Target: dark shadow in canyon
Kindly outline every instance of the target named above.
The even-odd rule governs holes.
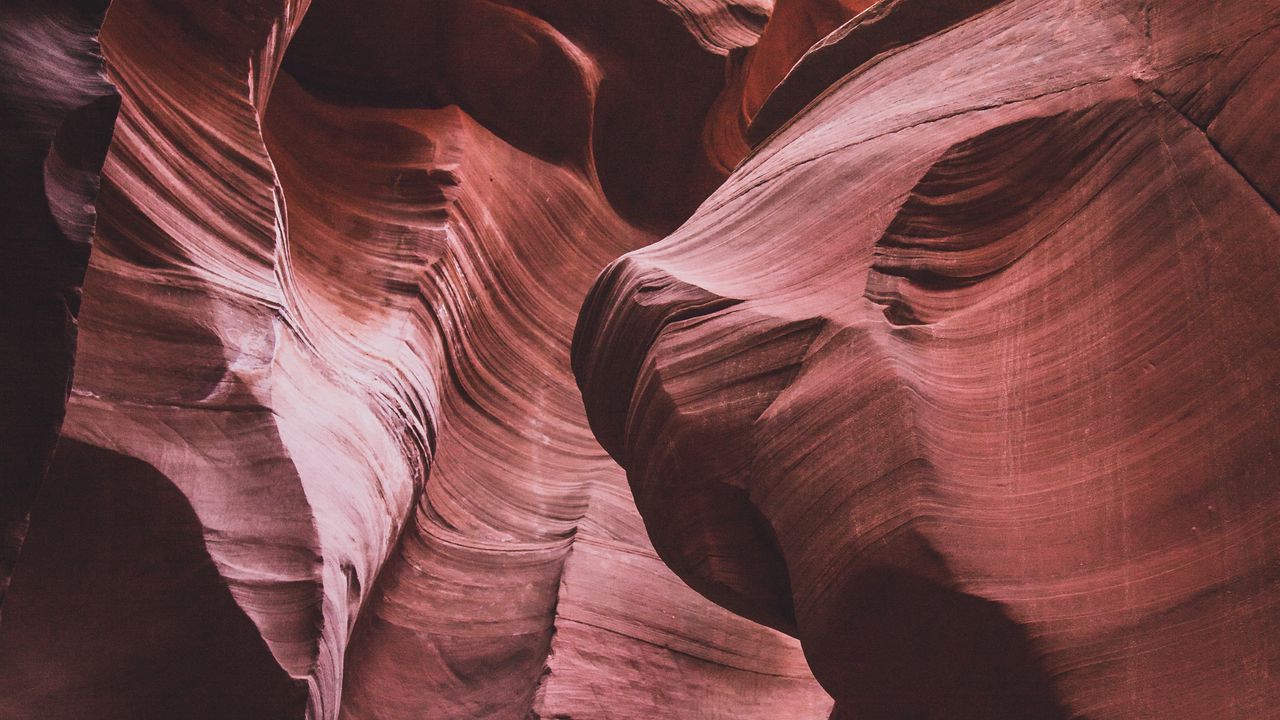
[[[306,699],[305,685],[289,678],[275,661],[255,627],[237,605],[206,551],[201,526],[186,497],[160,472],[145,462],[64,437],[59,443],[52,468],[35,505],[30,533],[5,606],[6,622],[0,626],[0,717],[19,717],[36,707],[44,720],[72,720],[90,716],[104,720],[211,720],[301,717]]]

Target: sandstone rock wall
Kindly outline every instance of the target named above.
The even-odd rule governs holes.
[[[1280,93],[1280,5],[1269,0],[383,0],[14,0],[0,7],[0,215],[4,229],[0,270],[0,718],[457,718],[1224,719],[1280,718],[1277,455],[1280,451],[1280,163],[1273,118]]]
[[[585,292],[602,266],[678,224],[721,179],[700,145],[703,122],[723,84],[727,52],[754,42],[768,14],[766,4],[634,2],[607,7],[568,3],[156,2],[116,0],[100,32],[107,76],[123,100],[105,166],[67,418],[0,629],[0,717],[480,718],[665,716],[671,710],[707,718],[825,717],[832,702],[813,680],[794,640],[719,609],[686,587],[655,557],[619,469],[591,436],[569,368],[569,340]],[[21,475],[27,495],[42,475],[33,463]],[[44,404],[51,419],[62,409],[55,393]],[[36,428],[48,444],[56,427],[52,420]],[[111,89],[87,59],[96,88]]]
[[[917,2],[881,2],[811,47],[753,116],[747,134],[756,149],[679,231],[610,265],[591,292],[575,338],[574,365],[595,434],[626,471],[659,554],[691,585],[724,606],[795,635],[842,718],[1280,718],[1275,634],[1280,615],[1277,452],[1280,447],[1280,229],[1275,126],[1280,6],[1267,2]]]

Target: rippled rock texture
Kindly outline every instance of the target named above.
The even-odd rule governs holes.
[[[5,365],[3,577],[13,576],[0,625],[0,718],[447,718],[826,717],[833,702],[813,679],[795,640],[719,608],[683,584],[654,554],[621,471],[592,437],[570,369],[569,345],[578,312],[591,282],[608,262],[673,230],[724,177],[702,138],[713,105],[725,91],[729,55],[755,44],[771,8],[750,0],[558,2],[292,0],[288,2],[116,0],[94,6],[68,1],[3,6],[5,151]],[[74,384],[66,401],[77,325]],[[96,206],[92,259],[84,270]]]
[[[661,717],[774,720],[1280,718],[1280,422],[1280,163],[1273,118],[1280,95],[1280,5],[1267,0],[300,0],[11,0],[0,9],[2,276],[0,502],[0,718],[621,719]]]
[[[1274,117],[1280,95],[1280,4],[1270,2],[1023,0],[962,2],[887,0],[814,43],[752,116],[745,137],[756,149],[678,232],[612,264],[597,282],[582,313],[572,357],[595,434],[626,471],[659,555],[691,585],[723,606],[798,637],[840,720],[919,718],[1251,719],[1280,717],[1280,223],[1280,150]]]

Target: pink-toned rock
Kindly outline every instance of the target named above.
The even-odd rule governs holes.
[[[901,2],[879,3],[813,47],[765,102],[753,122],[762,144],[678,232],[613,264],[598,281],[580,318],[573,359],[595,435],[625,469],[658,552],[686,581],[719,604],[799,636],[816,677],[836,699],[839,718],[1280,718],[1279,628],[1280,488],[1274,480],[1280,437],[1280,230],[1275,123],[1280,7],[1271,2]]]
[[[702,718],[826,718],[832,701],[812,679],[795,640],[720,609],[681,583],[650,547],[621,472],[591,436],[569,368],[569,341],[583,298],[601,267],[679,223],[722,178],[701,150],[701,128],[723,81],[727,52],[754,42],[768,10],[760,2],[634,0],[586,10],[565,2],[286,3],[114,0],[101,35],[110,75],[124,100],[103,177],[95,251],[86,281],[77,375],[51,479],[33,518],[31,562],[19,565],[0,640],[0,715],[76,718],[216,717],[411,718],[645,717],[683,707]]]
[[[1280,448],[1280,154],[1271,116],[1280,97],[1280,7],[1270,0],[617,0],[170,0],[10,2],[0,9],[0,217],[4,223],[0,331],[0,718],[635,719],[1280,719],[1277,453]]]
[[[705,150],[716,168],[727,175],[750,151],[747,134],[753,120],[769,96],[813,45],[873,4],[873,0],[779,0],[775,4],[768,23],[755,44],[731,56],[729,69],[730,77],[709,115],[703,135]]]

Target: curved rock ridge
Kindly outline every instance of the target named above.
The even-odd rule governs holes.
[[[1280,717],[1275,634],[1280,624],[1280,487],[1273,481],[1280,442],[1280,231],[1276,128],[1265,120],[1280,86],[1280,7],[1270,2],[1035,0],[921,3],[889,0],[856,16],[811,47],[753,116],[759,146],[678,231],[609,265],[590,292],[576,328],[572,358],[592,430],[626,474],[656,549],[683,580],[724,607],[795,635],[841,718],[1251,719]]]
[[[731,55],[729,67],[730,76],[709,117],[703,132],[703,141],[713,165],[727,176],[748,153],[753,142],[748,142],[748,133],[757,114],[773,91],[788,75],[794,65],[807,54],[812,46],[875,4],[873,0],[777,0],[766,26],[755,44]]]
[[[543,159],[578,167],[597,177],[614,210],[631,222],[658,231],[673,230],[728,173],[712,165],[702,144],[702,123],[724,82],[727,55],[753,44],[770,9],[763,0],[620,0],[606,4],[561,0],[393,0],[371,19],[364,2],[334,0],[314,6],[288,57],[288,71],[319,97],[343,104],[438,108],[455,104],[512,145]]]
[[[3,242],[0,382],[0,718],[933,718],[978,719],[1280,718],[1277,454],[1280,450],[1280,154],[1271,117],[1280,93],[1280,7],[1268,0],[629,0],[173,0],[13,0],[0,9],[0,93]]]
[[[69,190],[48,201],[68,240],[87,242],[96,172],[92,150],[105,154],[72,389],[60,440],[32,518],[29,557],[18,564],[0,631],[0,716],[60,718],[628,718],[676,715],[703,718],[825,718],[833,703],[814,680],[795,640],[717,607],[685,585],[656,557],[621,471],[592,438],[570,370],[569,343],[583,298],[601,267],[679,224],[724,177],[701,138],[714,101],[724,90],[728,55],[754,43],[771,8],[758,0],[632,0],[606,5],[559,0],[354,3],[341,0],[114,1],[102,26],[101,47],[121,106],[108,153],[112,113],[94,110],[92,127],[67,121],[67,166],[45,163]],[[31,91],[48,119],[68,111],[59,87],[79,87],[76,104],[114,94],[89,53],[95,25],[66,22],[47,48],[78,53],[60,84]],[[71,348],[55,346],[61,385],[42,387],[40,441],[50,446],[61,410]],[[48,460],[24,470],[20,519]],[[32,321],[44,333],[65,339],[66,313]],[[77,285],[72,263],[48,286],[65,296]]]

